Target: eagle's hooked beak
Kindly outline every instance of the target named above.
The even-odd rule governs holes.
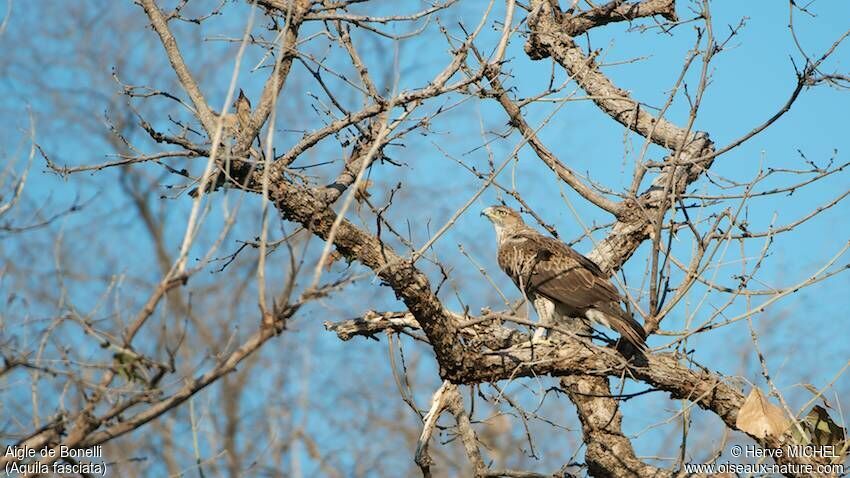
[[[480,216],[484,216],[488,218],[489,220],[492,216],[491,215],[493,208],[491,207],[487,207],[481,211]]]

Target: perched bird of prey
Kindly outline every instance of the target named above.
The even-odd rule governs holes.
[[[241,88],[238,96],[233,105],[236,113],[226,113],[222,118],[219,113],[212,111],[213,115],[217,120],[221,117],[223,129],[222,138],[223,143],[228,144],[237,137],[240,132],[248,130],[250,125],[251,111],[251,103]]]
[[[215,119],[222,122],[222,135],[221,137],[223,142],[227,143],[234,138],[238,128],[236,115],[232,113],[226,113],[223,117],[215,111],[211,111]]]
[[[583,318],[603,325],[618,332],[624,339],[639,349],[645,349],[645,332],[638,322],[619,305],[622,299],[616,288],[596,264],[557,239],[545,236],[525,224],[519,213],[505,206],[495,206],[484,209],[481,213],[493,223],[497,236],[499,265],[536,309],[540,322],[545,325],[554,325],[559,321],[569,318]],[[541,338],[546,329],[540,328],[534,334],[535,339]]]
[[[238,98],[232,103],[236,113],[226,113],[222,115],[215,111],[211,111],[216,120],[221,122],[222,130],[220,141],[223,147],[219,157],[225,163],[229,164],[223,168],[229,168],[234,144],[239,141],[244,132],[249,131],[252,111],[250,101],[240,88]],[[216,173],[213,180],[206,184],[205,192],[213,192],[225,184],[227,175]],[[248,147],[248,158],[260,160],[260,153],[252,147]],[[198,188],[194,188],[188,194],[193,198],[198,196]],[[251,140],[251,144],[257,138],[256,134]]]

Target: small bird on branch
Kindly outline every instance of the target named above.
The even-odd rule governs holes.
[[[238,138],[240,133],[247,130],[250,124],[251,112],[251,103],[241,88],[239,94],[233,105],[235,113],[227,113],[222,116],[214,111],[213,114],[217,120],[221,117],[222,125],[222,143],[227,144]]]
[[[236,125],[239,132],[247,131],[250,125],[251,113],[251,104],[249,100],[242,90],[240,89],[238,97],[235,102],[236,118]]]
[[[220,141],[223,148],[218,160],[224,169],[230,170],[231,174],[236,173],[237,165],[231,164],[233,157],[235,144],[240,140],[240,135],[249,130],[250,124],[252,107],[250,101],[240,88],[239,94],[233,105],[236,113],[227,113],[222,116],[213,111],[216,119],[222,121],[222,131]],[[217,190],[227,182],[226,177],[221,171],[217,171],[207,185],[205,191],[209,192]],[[246,158],[257,160],[261,160],[261,153],[249,145]],[[198,195],[198,189],[194,188],[188,193],[193,198]],[[253,140],[257,138],[255,134]]]

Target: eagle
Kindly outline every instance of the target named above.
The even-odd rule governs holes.
[[[497,236],[499,265],[534,306],[541,324],[550,326],[568,318],[578,318],[601,324],[617,332],[640,351],[646,349],[644,328],[620,305],[623,300],[617,289],[595,263],[558,240],[544,235],[527,225],[517,211],[504,206],[491,206],[480,213],[493,223]],[[542,338],[547,329],[541,328],[534,333],[534,340]]]

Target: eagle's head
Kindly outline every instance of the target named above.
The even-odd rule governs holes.
[[[496,225],[507,226],[525,223],[518,212],[508,207],[500,205],[485,208],[480,214],[484,216]]]
[[[498,205],[485,208],[480,214],[484,216],[492,222],[501,241],[503,233],[526,228],[525,224],[522,218],[518,212],[505,206]]]

